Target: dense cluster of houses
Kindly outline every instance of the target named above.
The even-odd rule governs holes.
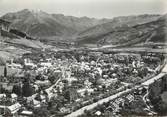
[[[147,55],[142,56],[139,54],[128,54],[124,53],[110,54],[104,54],[100,52],[96,52],[76,53],[65,52],[49,53],[44,53],[40,52],[34,56],[30,54],[26,55],[21,58],[22,62],[15,62],[13,59],[6,63],[6,66],[4,70],[4,76],[1,76],[1,79],[6,79],[1,81],[1,102],[0,106],[2,114],[31,116],[38,113],[33,113],[35,109],[40,109],[46,107],[46,110],[49,110],[50,114],[67,114],[88,104],[95,102],[100,99],[104,97],[108,96],[114,92],[119,90],[123,87],[135,83],[156,73],[157,69],[163,61],[159,56],[151,56],[151,60],[146,57]],[[16,73],[9,76],[8,73],[8,69],[16,69]],[[134,97],[130,96],[128,97],[129,101]],[[112,104],[118,103],[121,100],[119,100]]]
[[[85,111],[84,115],[81,115],[81,117],[88,116],[95,116],[99,117],[104,116],[108,117],[113,116],[124,116],[133,115],[134,112],[135,114],[135,112],[141,115],[144,114],[142,115],[147,115],[146,105],[145,104],[142,100],[142,95],[145,94],[145,90],[142,89],[144,88],[139,88],[141,89],[137,89],[128,94],[124,95],[123,95],[120,97],[108,102],[101,104],[103,105],[98,105],[98,106],[90,111]],[[137,103],[139,105],[134,105]],[[136,108],[141,108],[137,110]]]

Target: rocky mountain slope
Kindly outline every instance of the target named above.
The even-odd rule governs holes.
[[[166,41],[166,15],[160,16],[162,15],[149,15],[127,16],[122,16],[111,19],[99,19],[84,17],[79,18],[71,16],[65,16],[61,14],[49,14],[45,12],[41,11],[33,11],[26,9],[13,13],[9,13],[1,17],[4,19],[12,22],[11,28],[15,28],[22,31],[27,33],[29,35],[40,39],[42,42],[56,46],[57,43],[70,43],[74,41],[78,47],[83,46],[95,45],[95,46],[99,45],[102,46],[106,45],[121,46],[132,46],[138,44],[146,44],[152,42],[160,43]]]
[[[49,14],[45,12],[41,11],[33,11],[26,9],[24,9],[24,10],[13,13],[9,13],[1,17],[4,19],[12,22],[11,28],[17,28],[15,29],[21,30],[27,33],[31,36],[40,37],[50,37],[57,36],[61,37],[66,36],[71,36],[81,31],[86,30],[86,29],[99,24],[105,23],[111,21],[108,19],[99,19],[84,17],[79,18],[71,16],[65,16],[61,14]]]
[[[150,41],[154,41],[160,42],[164,41],[164,32],[166,27],[165,22],[166,22],[166,18],[163,18],[163,16],[157,15],[142,15],[138,16],[134,16],[122,17],[114,18],[112,22],[102,24],[91,28],[79,34],[78,37],[77,43],[80,45],[89,44],[99,44],[104,45],[108,44],[117,45],[131,45],[136,44],[140,42],[144,43]],[[163,37],[161,38],[159,40],[159,37]]]

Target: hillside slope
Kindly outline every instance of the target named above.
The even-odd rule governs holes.
[[[12,58],[17,58],[21,56],[26,53],[30,53],[34,51],[40,51],[44,49],[48,49],[53,47],[49,45],[46,45],[37,40],[30,40],[23,38],[16,38],[12,39],[7,37],[4,37],[0,36],[0,58],[2,58],[4,60],[8,60]]]
[[[92,18],[84,17],[79,18],[71,16],[65,16],[61,14],[49,14],[45,12],[41,11],[31,11],[27,9],[24,9],[24,10],[13,13],[9,13],[1,17],[4,19],[8,21],[11,21],[12,23],[11,27],[23,31],[27,33],[31,36],[40,37],[54,37],[52,36],[67,37],[72,36],[80,31],[86,30],[86,29],[99,24],[105,23],[111,21],[106,19],[100,19],[102,20]]]
[[[125,20],[126,19],[125,17],[123,18],[124,20],[120,22],[122,23],[114,23],[112,22],[96,26],[84,32],[80,33],[77,42],[79,45],[90,44],[97,44],[105,45],[109,44],[114,45],[121,45],[119,46],[128,45],[132,45],[140,43],[153,42],[164,42],[166,39],[165,33],[166,29],[166,17],[164,16],[160,17],[159,15],[155,15],[147,16],[142,15],[135,18],[133,17],[129,18],[129,17],[126,18],[131,20]],[[121,20],[115,20],[118,22]]]
[[[73,29],[70,29],[58,23],[48,14],[44,12],[40,11],[36,13],[25,9],[25,10],[20,11],[16,13],[9,13],[3,16],[2,18],[4,19],[12,22],[11,27],[23,31],[27,33],[31,36],[38,36],[36,37],[44,36],[57,35],[61,35],[71,33],[75,32],[74,31]]]
[[[61,14],[49,14],[42,11],[32,11],[26,9],[13,13],[9,13],[1,17],[4,19],[12,22],[11,28],[15,28],[28,34],[36,39],[40,39],[41,42],[52,45],[56,46],[60,44],[67,44],[75,41],[78,47],[88,45],[93,45],[97,46],[98,45],[102,46],[105,45],[122,46],[126,46],[146,43],[153,42],[164,42],[166,39],[165,33],[166,29],[165,20],[166,22],[166,15],[163,16],[159,15],[149,15],[127,16],[122,16],[111,19],[99,19],[84,17],[79,18],[71,16],[65,16]],[[17,42],[18,44],[18,39]]]

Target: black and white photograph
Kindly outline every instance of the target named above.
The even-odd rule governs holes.
[[[167,116],[167,0],[0,0],[0,117],[153,117],[163,117]]]

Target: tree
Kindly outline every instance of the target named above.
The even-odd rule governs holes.
[[[20,63],[18,64],[24,65],[24,59],[20,58],[16,58],[18,59],[14,58],[13,62],[16,63]]]
[[[55,81],[55,79],[56,79],[54,75],[49,75],[48,79],[53,85]]]
[[[60,77],[61,79],[62,74],[58,72],[58,73],[51,72],[49,75],[48,79],[53,85]]]
[[[7,77],[7,67],[5,65],[4,72],[4,77]]]
[[[85,113],[87,117],[90,117],[91,115],[91,111],[89,110],[84,110],[84,114]]]
[[[84,95],[87,96],[88,96],[89,92],[88,94],[88,90],[85,90]]]
[[[17,85],[14,85],[13,88],[12,92],[18,95],[19,96],[21,96],[22,92],[21,86]]]
[[[52,111],[55,111],[55,112],[58,111],[59,109],[60,108],[64,106],[64,97],[63,96],[59,96],[59,98],[55,97],[52,97],[48,103],[48,109]],[[54,113],[54,112],[53,112],[53,113]]]
[[[68,90],[67,89],[64,93],[64,98],[68,100],[69,102],[70,100],[70,91]]]
[[[41,108],[35,109],[34,112],[35,116],[33,117],[49,117],[50,114],[48,110],[46,109],[48,108],[42,107]]]
[[[26,80],[23,85],[22,90],[22,92],[23,96],[28,97],[32,95],[34,91],[32,86],[30,84],[28,80]]]

